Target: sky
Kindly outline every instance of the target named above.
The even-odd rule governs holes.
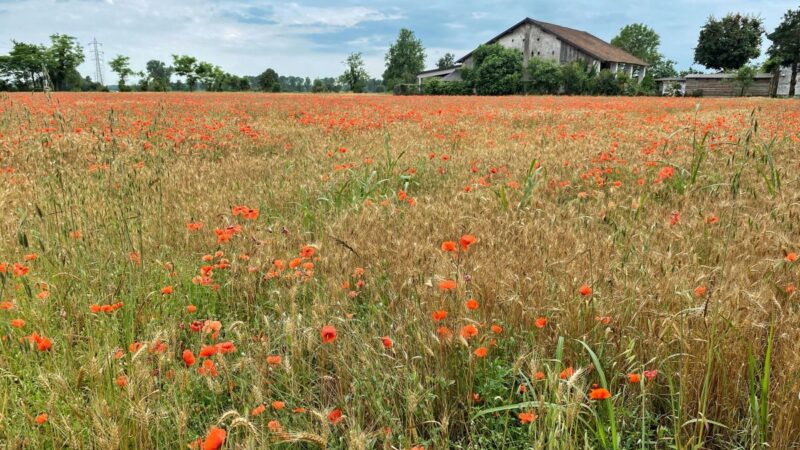
[[[142,70],[149,59],[171,62],[171,54],[188,54],[217,65],[229,72],[240,75],[256,75],[271,67],[282,75],[318,77],[336,76],[344,71],[343,62],[350,52],[362,52],[370,76],[380,78],[384,68],[384,55],[402,27],[412,29],[426,48],[426,68],[434,67],[439,57],[449,51],[460,57],[524,18],[528,17],[586,31],[608,41],[626,24],[641,22],[651,27],[661,35],[661,51],[667,58],[677,61],[677,69],[687,69],[691,64],[699,30],[710,15],[720,17],[731,11],[762,16],[767,32],[773,30],[787,10],[800,7],[798,0],[673,0],[668,2],[645,0],[528,0],[519,1],[453,0],[366,1],[271,0],[0,0],[0,55],[9,52],[12,40],[47,44],[51,33],[74,35],[85,46],[94,38],[101,42],[105,62],[119,54],[130,56],[133,69]],[[94,75],[94,62],[87,50],[87,61],[79,69],[83,75]],[[116,78],[105,63],[103,71],[108,85]]]

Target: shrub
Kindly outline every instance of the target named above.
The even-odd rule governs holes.
[[[417,95],[420,93],[418,84],[398,84],[394,86],[393,91],[394,95]]]
[[[442,81],[438,79],[434,79],[425,82],[422,86],[422,94],[427,95],[468,95],[472,93],[470,89],[464,81]]]
[[[587,63],[582,61],[575,61],[561,67],[562,82],[564,93],[568,95],[584,95],[590,92],[592,87],[592,79],[595,73],[594,68]]]
[[[529,93],[543,95],[550,94],[550,95],[559,93],[562,83],[561,67],[554,62],[537,58],[529,60],[528,67],[528,72],[530,79],[528,83]]]
[[[600,71],[598,75],[593,79],[592,86],[592,93],[596,95],[600,95],[615,96],[623,94],[623,84],[625,81],[621,78],[628,76],[623,73],[616,74],[606,69]]]
[[[497,44],[480,46],[473,54],[472,58],[474,63],[473,69],[461,70],[467,86],[474,87],[478,95],[508,95],[520,93],[523,68],[522,56],[520,52],[513,49],[509,49]]]

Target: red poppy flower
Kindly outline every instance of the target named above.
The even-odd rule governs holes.
[[[336,328],[330,325],[322,326],[320,333],[323,343],[332,343],[337,337],[337,333]]]

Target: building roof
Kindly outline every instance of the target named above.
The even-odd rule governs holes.
[[[587,32],[565,27],[536,20],[530,18],[526,18],[521,21],[487,42],[485,44],[492,44],[498,41],[502,37],[523,25],[529,24],[533,24],[554,35],[562,41],[567,43],[581,51],[601,61],[608,62],[613,62],[647,66],[646,62],[606,42]],[[471,56],[473,52],[471,52],[456,61],[462,63]]]
[[[431,69],[420,72],[416,76],[421,77],[445,76],[457,70],[461,66],[459,65],[448,68],[442,69]]]

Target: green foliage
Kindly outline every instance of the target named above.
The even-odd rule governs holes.
[[[451,53],[447,53],[441,57],[437,62],[437,69],[445,69],[453,67],[455,64],[455,55]]]
[[[146,63],[147,83],[149,86],[149,90],[154,91],[159,91],[164,92],[168,90],[171,76],[173,68],[167,66],[164,62],[157,60],[151,60]]]
[[[625,79],[627,75],[620,73],[615,74],[608,70],[601,70],[592,83],[592,93],[596,95],[600,95],[615,96],[623,94],[624,91]]]
[[[196,74],[197,58],[186,55],[178,55],[172,54],[173,62],[173,66],[175,74],[185,77],[190,92],[196,88],[198,78]]]
[[[383,75],[384,84],[388,89],[392,89],[396,84],[405,83],[413,83],[416,78],[416,74],[424,70],[425,50],[421,41],[415,35],[413,31],[404,28],[400,30],[397,40],[389,49],[385,56],[386,65],[386,69]]]
[[[536,94],[542,94],[551,95],[558,94],[560,90],[562,82],[561,73],[561,67],[554,62],[537,58],[532,58],[528,64],[528,70],[530,79],[529,84],[529,93]]]
[[[797,79],[798,67],[800,63],[800,8],[787,11],[784,15],[782,21],[774,31],[766,36],[773,42],[768,51],[770,58],[778,61],[782,64],[791,65],[791,74],[789,92],[789,97],[794,97]]]
[[[562,81],[563,90],[566,95],[584,95],[591,91],[592,80],[595,74],[594,67],[583,61],[577,60],[561,67]]]
[[[739,96],[745,96],[749,87],[755,82],[754,77],[757,73],[757,69],[753,66],[745,65],[738,70],[735,75],[730,81],[735,84],[739,90]]]
[[[275,70],[268,68],[257,77],[258,85],[261,91],[268,92],[281,92],[281,87],[279,79],[279,76]]]
[[[399,84],[395,85],[392,91],[394,95],[416,95],[420,93],[419,88],[417,84],[408,83]]]
[[[339,78],[340,82],[346,84],[353,93],[364,93],[369,76],[366,71],[364,62],[361,52],[356,53],[351,53],[345,62],[346,70]]]
[[[130,66],[130,59],[128,56],[118,55],[109,62],[109,65],[112,71],[116,73],[119,76],[118,87],[121,92],[129,90],[126,84],[127,77],[134,75],[135,73]]]
[[[522,54],[516,50],[506,48],[498,44],[491,45],[483,45],[474,51],[472,57],[474,64],[472,70],[462,70],[462,75],[469,86],[474,88],[479,95],[510,95],[520,93],[523,68]]]
[[[729,14],[720,20],[710,17],[707,22],[701,30],[695,52],[694,61],[708,68],[720,70],[737,70],[753,58],[759,57],[762,38],[764,32],[762,19],[755,17],[738,14]]]
[[[422,93],[426,95],[470,95],[472,92],[465,82],[461,81],[443,81],[436,79],[435,79],[424,82],[422,86]]]
[[[646,25],[639,23],[623,26],[618,35],[611,40],[611,44],[641,59],[650,64],[654,64],[663,58],[658,51],[660,44],[660,36],[651,28]]]
[[[83,48],[77,41],[75,37],[62,34],[54,34],[50,36],[51,44],[47,51],[47,67],[54,86],[58,90],[69,90],[75,87],[80,87],[80,74],[76,77],[71,75],[85,59]]]

